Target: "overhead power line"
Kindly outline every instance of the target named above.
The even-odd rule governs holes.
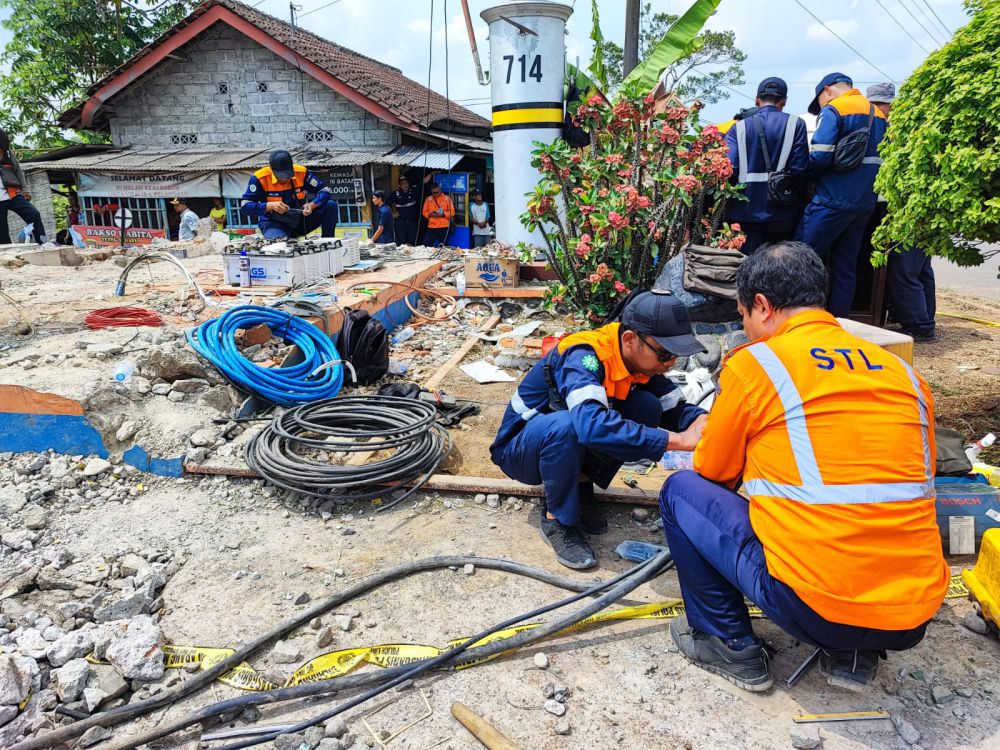
[[[910,32],[896,17],[893,13],[892,14],[881,0],[876,0],[877,4],[883,11],[911,40],[927,54],[931,52],[919,41]]]
[[[329,2],[314,9],[298,15],[298,18],[302,19],[301,18],[329,7],[336,4],[342,0],[332,0],[332,2]]]
[[[953,32],[949,28],[943,21],[934,9],[929,3],[928,0],[923,0],[923,3],[928,9],[940,25],[949,38],[952,36]]]
[[[886,77],[886,80],[896,83],[895,79],[876,65],[831,28],[799,0],[794,0],[800,7],[838,39],[852,51],[873,68]]]
[[[926,34],[933,40],[934,44],[939,46],[944,43],[928,29],[921,20],[916,17],[916,16],[902,0],[899,0],[899,3],[907,13],[923,30],[925,34]]]

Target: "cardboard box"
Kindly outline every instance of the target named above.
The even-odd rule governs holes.
[[[481,256],[465,256],[465,263],[464,272],[467,288],[478,288],[489,287],[498,288],[519,286],[520,261],[516,259]]]

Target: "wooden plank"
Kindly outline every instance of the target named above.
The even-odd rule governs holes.
[[[482,493],[487,494],[493,493],[526,497],[544,497],[544,487],[540,485],[527,485],[508,478],[479,477],[462,475],[435,474],[423,485],[422,490],[431,491],[474,494]],[[595,486],[595,496],[599,501],[658,507],[658,491],[654,490],[619,486],[612,484],[607,491]],[[262,478],[243,463],[227,463],[207,461],[202,463],[186,463],[185,469],[188,473],[199,474],[225,475],[248,478]]]
[[[481,340],[474,334],[467,337],[465,341],[454,353],[425,383],[423,387],[428,390],[434,390],[454,367],[461,362],[468,353]],[[501,319],[500,314],[493,314],[480,328],[478,333],[485,333],[492,329]]]
[[[544,485],[527,485],[508,478],[478,477],[456,475],[434,474],[421,489],[444,492],[479,493],[488,494],[493,493],[529,497],[544,497]],[[603,502],[617,502],[654,507],[658,506],[658,492],[611,485],[607,491],[595,486],[595,497]]]
[[[464,296],[468,298],[518,298],[539,299],[544,298],[547,287],[533,286],[528,287],[486,288],[466,288]],[[435,287],[434,291],[454,296],[459,296],[455,287]]]

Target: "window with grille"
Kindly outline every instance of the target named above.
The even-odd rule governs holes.
[[[82,223],[94,226],[115,226],[113,218],[116,211],[123,207],[131,211],[133,227],[148,229],[167,229],[167,207],[166,199],[152,198],[126,198],[81,196]]]
[[[229,88],[228,83],[219,83],[217,86],[217,90],[218,94],[224,95],[229,93]]]
[[[198,135],[195,133],[182,133],[180,134],[172,134],[170,137],[170,141],[172,145],[193,145],[198,143]]]
[[[256,84],[258,93],[264,93],[268,91],[268,83],[265,81],[258,81]]]
[[[305,131],[305,141],[319,143],[331,142],[339,140],[336,134],[333,131],[324,130],[320,131]]]
[[[257,227],[257,221],[253,219],[241,210],[242,199],[238,198],[225,197],[225,203],[227,214],[227,229],[246,228]]]

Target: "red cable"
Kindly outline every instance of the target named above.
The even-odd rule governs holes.
[[[112,327],[120,327],[143,326],[158,327],[163,325],[162,319],[158,313],[144,308],[128,307],[111,307],[92,311],[85,317],[84,322],[89,328],[94,330]]]

